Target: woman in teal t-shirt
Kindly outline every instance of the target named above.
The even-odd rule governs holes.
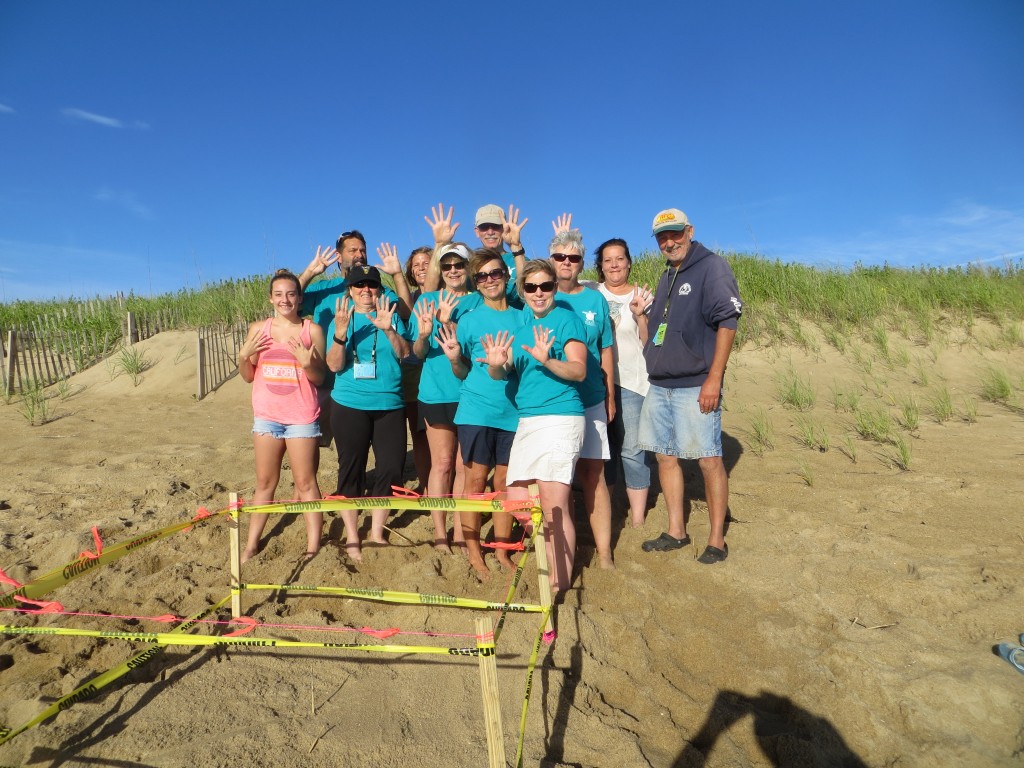
[[[366,496],[392,496],[392,485],[401,485],[405,458],[406,438],[401,379],[400,360],[409,353],[404,324],[393,305],[381,294],[380,274],[376,268],[360,265],[351,267],[348,277],[348,296],[336,301],[335,316],[328,333],[326,363],[336,374],[331,396],[331,420],[338,452],[338,484],[335,494],[353,498]],[[362,561],[356,509],[342,512],[346,533],[346,550],[353,561]],[[372,509],[371,541],[385,545],[384,526],[389,509]],[[366,473],[368,453],[372,446],[375,458],[374,483],[367,488]]]
[[[545,537],[552,573],[552,589],[565,592],[571,584],[576,538],[570,505],[570,485],[584,435],[584,409],[576,383],[585,379],[587,353],[584,328],[574,313],[554,305],[557,284],[554,269],[547,261],[533,260],[525,265],[517,281],[520,294],[526,304],[525,323],[515,331],[516,345],[509,334],[502,332],[484,342],[489,373],[493,379],[504,379],[513,369],[518,379],[516,402],[519,419],[509,461],[507,476],[509,501],[529,499],[529,485],[537,483],[545,519]]]

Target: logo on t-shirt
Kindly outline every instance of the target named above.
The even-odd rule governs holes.
[[[585,324],[589,326],[594,326],[595,322],[596,312],[592,311],[586,311],[586,310],[582,312],[584,319]]]
[[[691,291],[691,287],[689,283],[685,283],[679,288],[678,295],[682,296],[689,295]]]
[[[269,350],[261,356],[260,361],[263,377],[269,391],[276,395],[288,395],[294,392],[299,386],[299,374],[301,367],[295,357],[285,350]]]

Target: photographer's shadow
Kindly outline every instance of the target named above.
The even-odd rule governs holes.
[[[753,697],[733,691],[724,690],[717,695],[700,730],[685,746],[674,762],[671,768],[693,768],[704,766],[718,739],[727,731],[748,714],[754,718],[754,732],[761,750],[769,761],[776,766],[828,765],[844,768],[867,768],[867,764],[849,748],[842,737],[830,722],[794,704],[789,698],[764,691]]]

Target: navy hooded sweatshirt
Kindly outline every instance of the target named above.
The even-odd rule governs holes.
[[[735,276],[725,259],[694,240],[679,268],[669,265],[661,276],[652,305],[648,311],[648,340],[643,349],[651,384],[667,388],[700,387],[707,378],[714,355],[718,327],[736,329],[742,308]],[[655,346],[654,341],[659,325],[668,322],[663,344]]]

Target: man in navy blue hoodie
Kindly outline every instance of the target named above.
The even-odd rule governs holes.
[[[721,435],[721,395],[724,376],[742,308],[735,276],[725,259],[693,240],[693,228],[683,211],[669,208],[654,217],[653,233],[668,264],[658,283],[653,302],[645,310],[639,298],[631,307],[637,319],[651,386],[642,409],[639,428],[639,446],[657,455],[660,482],[668,510],[669,530],[642,544],[645,551],[677,550],[691,543],[684,521],[684,479],[679,459],[697,459],[703,475],[710,520],[708,544],[698,561],[707,565],[723,561],[729,553],[723,536],[728,505],[728,479],[722,458]]]

